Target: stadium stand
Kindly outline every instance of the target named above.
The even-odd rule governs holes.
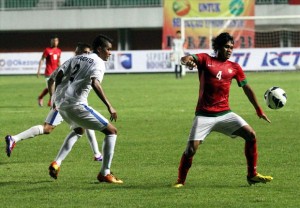
[[[0,25],[0,39],[1,45],[0,52],[13,52],[36,51],[42,50],[41,46],[48,43],[43,41],[48,39],[54,31],[61,37],[61,46],[64,51],[73,49],[74,43],[80,39],[88,42],[96,34],[102,32],[111,36],[118,44],[114,44],[114,50],[154,50],[162,48],[161,40],[162,36],[163,14],[163,10],[164,0],[0,0],[0,10],[1,14]],[[296,19],[295,21],[282,24],[278,24],[274,21],[270,20],[263,24],[256,24],[256,38],[253,43],[257,48],[270,47],[299,47],[300,22]],[[296,14],[300,11],[296,8],[300,4],[299,0],[255,0],[255,15],[259,16],[277,15]],[[102,15],[106,16],[118,14],[118,20],[107,19],[98,23],[97,20],[86,25],[79,17],[82,15],[87,17],[93,8],[92,14],[100,16]],[[39,18],[45,14],[50,18]],[[132,17],[136,20],[135,25],[132,24]],[[18,14],[13,11],[23,11]],[[144,18],[145,15],[152,18]],[[25,41],[19,42],[20,38]],[[73,22],[70,17],[75,18]],[[14,24],[9,23],[14,20]]]
[[[70,9],[75,8],[73,9],[84,8],[120,8],[151,7],[161,7],[163,4],[163,0],[2,0],[0,4],[1,11],[8,10],[13,10],[44,9]],[[256,0],[255,3],[257,5],[280,4],[295,4],[296,0]]]
[[[5,9],[17,9],[15,10],[22,9],[30,9],[36,6],[36,4],[40,1],[38,0],[25,0],[27,1],[21,0],[12,0],[10,1],[6,0],[5,2],[4,0],[4,5]]]

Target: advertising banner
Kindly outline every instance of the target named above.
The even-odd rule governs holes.
[[[222,32],[229,32],[235,39],[235,47],[242,48],[250,48],[254,47],[254,34],[255,22],[252,20],[219,20],[202,20],[199,18],[215,18],[243,16],[253,16],[255,8],[255,1],[251,0],[164,0],[164,19],[163,26],[162,49],[170,49],[172,40],[175,35],[176,31],[181,30],[181,18],[193,17],[200,17],[196,20],[186,20],[184,27],[184,36],[186,42],[185,47],[189,49],[203,48],[210,49],[210,39]]]
[[[0,53],[0,74],[37,74],[38,67],[42,54],[41,52],[33,52],[31,53],[27,52],[25,53]],[[62,63],[71,57],[74,56],[74,52],[63,52],[61,56],[61,63]],[[41,70],[41,74],[43,74],[45,69],[45,60],[44,62],[44,66],[42,66]]]
[[[142,73],[165,72],[174,72],[174,67],[171,58],[172,50],[147,50],[145,51],[113,51],[111,57],[106,63],[107,68],[106,73]],[[287,70],[295,70],[296,68],[300,68],[300,48],[269,48],[267,49],[235,49],[230,59],[230,60],[238,63],[246,71]],[[0,53],[0,75],[27,74],[36,74],[41,53]],[[185,54],[207,53],[212,55],[212,50],[204,49],[206,50],[186,50]],[[64,52],[62,55],[62,62],[73,56],[74,52]]]

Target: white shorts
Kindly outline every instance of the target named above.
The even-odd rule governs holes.
[[[219,132],[231,137],[236,137],[236,135],[233,135],[233,131],[234,132],[240,128],[248,124],[243,118],[236,114],[232,112],[230,112],[226,114],[221,116],[216,117],[196,116],[194,119],[192,128],[190,132],[189,139],[191,141],[197,140],[204,141],[205,138],[213,131]]]
[[[64,120],[69,124],[70,124],[72,129],[74,129],[78,127],[82,127],[82,128],[101,131],[105,129],[107,126],[109,122],[107,119],[91,107],[83,104],[75,105],[64,105],[62,104],[59,109],[59,112]]]
[[[53,126],[56,126],[62,123],[63,121],[63,119],[60,114],[56,109],[52,109],[51,107],[51,109],[47,116],[45,120],[45,123],[49,124]]]

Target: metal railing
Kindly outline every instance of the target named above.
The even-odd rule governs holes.
[[[163,7],[163,0],[0,0],[0,10],[2,11],[9,10],[7,11],[16,10],[29,10],[50,9],[68,9],[103,8],[124,8],[147,7]]]
[[[0,0],[0,11],[9,10],[7,11],[16,10],[29,10],[50,9],[73,9],[104,8],[124,8],[147,7],[163,7],[163,0]],[[290,0],[256,0],[255,3],[256,5],[275,4],[288,4]]]
[[[275,4],[288,4],[289,2],[289,0],[256,0],[255,4],[258,5]]]

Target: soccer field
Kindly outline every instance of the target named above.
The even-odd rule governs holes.
[[[195,157],[184,187],[175,190],[172,185],[176,180],[179,161],[185,146],[194,115],[194,111],[198,96],[198,78],[196,73],[190,73],[181,80],[176,80],[174,74],[109,74],[104,77],[103,86],[107,96],[118,112],[118,119],[115,124],[118,129],[118,136],[112,168],[115,175],[125,182],[121,185],[99,183],[96,178],[100,168],[100,163],[93,161],[93,154],[85,135],[81,138],[63,163],[57,180],[53,180],[48,174],[48,166],[55,157],[65,137],[70,130],[66,123],[61,124],[49,135],[44,135],[17,143],[10,158],[6,157],[4,137],[8,134],[16,134],[32,126],[43,123],[50,108],[37,106],[37,96],[45,85],[44,79],[38,79],[34,76],[0,76],[0,90],[1,94],[0,113],[1,123],[0,134],[1,138],[0,145],[1,152],[0,167],[0,207],[152,207],[253,207],[300,207],[300,188],[299,141],[300,129],[299,125],[300,111],[300,72],[247,72],[248,82],[255,92],[262,107],[272,123],[270,124],[258,118],[252,106],[235,81],[232,83],[230,101],[232,110],[242,116],[256,131],[258,138],[258,149],[259,153],[258,172],[273,176],[274,180],[267,184],[258,184],[250,187],[246,180],[246,160],[244,156],[244,141],[240,138],[232,139],[218,133],[212,133],[200,147]],[[279,110],[268,109],[263,100],[264,93],[270,86],[279,86],[285,90],[288,98],[286,106]],[[88,103],[108,118],[108,111],[92,91]],[[99,146],[102,145],[103,135],[96,132]]]

